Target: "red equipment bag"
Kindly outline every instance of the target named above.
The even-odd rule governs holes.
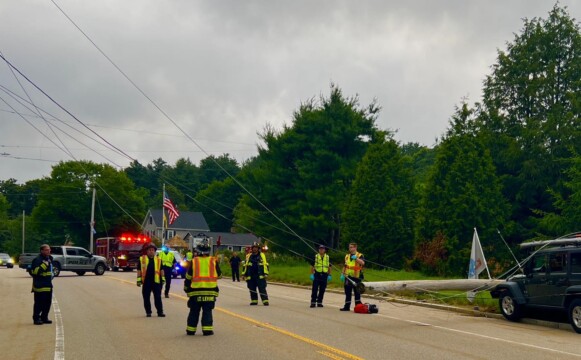
[[[376,305],[372,304],[364,303],[366,304],[360,303],[362,304],[357,304],[354,309],[354,312],[357,313],[369,314],[378,313],[378,309]]]

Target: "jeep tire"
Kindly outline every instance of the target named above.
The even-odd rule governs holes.
[[[503,316],[508,320],[513,321],[517,321],[521,319],[522,315],[522,305],[518,304],[510,292],[505,292],[500,295],[499,301],[499,306]]]
[[[581,299],[577,298],[572,301],[569,307],[568,312],[568,318],[571,325],[576,333],[580,333],[581,335]]]

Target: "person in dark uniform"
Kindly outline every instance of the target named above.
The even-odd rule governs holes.
[[[221,271],[218,262],[215,257],[210,256],[210,246],[206,241],[197,246],[199,256],[193,258],[184,281],[184,290],[188,297],[188,307],[190,310],[187,319],[187,326],[186,331],[187,335],[195,335],[200,315],[200,311],[202,311],[201,325],[203,336],[214,335],[212,310],[214,309],[216,299],[219,293],[217,281],[221,276]]]
[[[352,296],[352,292],[354,293],[355,305],[361,304],[361,294],[357,287],[357,285],[361,283],[363,279],[363,268],[365,263],[363,254],[357,252],[357,243],[349,243],[349,252],[346,254],[341,279],[344,284],[345,298],[345,304],[339,311],[350,311],[350,308]]]
[[[231,267],[232,275],[232,281],[240,281],[240,273],[239,269],[241,261],[241,260],[237,253],[235,251],[229,261]]]
[[[327,286],[327,282],[331,279],[331,266],[328,254],[326,252],[326,247],[320,244],[318,253],[315,257],[311,271],[311,279],[313,282],[311,297],[311,308],[318,307],[323,307],[323,298]]]
[[[246,256],[246,260],[243,267],[243,280],[247,281],[247,286],[250,292],[251,301],[250,305],[258,305],[258,295],[259,293],[264,306],[269,306],[269,301],[266,289],[267,285],[267,277],[269,273],[269,266],[266,260],[265,254],[260,251],[260,246],[256,241],[252,246],[251,252]]]
[[[165,282],[165,277],[162,269],[161,260],[159,257],[155,256],[157,248],[152,242],[144,246],[143,251],[146,253],[140,257],[140,265],[137,272],[137,286],[141,287],[143,284],[142,293],[145,311],[147,317],[151,317],[152,309],[150,296],[153,291],[154,303],[159,317],[165,317],[161,296],[162,287]]]
[[[34,294],[33,319],[34,325],[51,324],[52,322],[48,317],[51,306],[53,289],[52,280],[53,275],[52,270],[52,262],[51,249],[49,245],[44,244],[40,246],[40,254],[32,261],[30,274],[32,275],[33,279],[32,291]]]

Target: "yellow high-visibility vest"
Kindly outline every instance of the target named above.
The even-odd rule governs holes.
[[[216,266],[216,258],[209,256],[199,256],[192,259],[191,266],[192,266],[191,273],[191,280],[190,289],[187,294],[189,297],[194,296],[209,296],[218,297],[218,291],[217,282],[218,276]],[[190,274],[189,271],[185,279],[189,280]]]
[[[175,258],[173,252],[168,252],[167,254],[163,251],[161,251],[159,255],[160,259],[161,257],[162,265],[168,267],[172,267]]]
[[[352,260],[351,258],[352,254],[348,253],[345,257],[345,272],[344,270],[345,275],[350,276],[355,278],[359,278],[360,274],[361,271],[363,267],[356,263],[356,260]],[[357,252],[356,253],[356,258],[359,259],[362,255],[361,253]]]
[[[154,279],[155,283],[159,283],[162,281],[161,268],[161,260],[158,256],[153,258],[154,264],[154,275],[155,273]],[[146,275],[147,273],[147,269],[149,262],[149,257],[146,255],[142,255],[140,259],[141,267],[141,278],[143,282],[144,284],[145,282]]]
[[[314,268],[315,272],[324,273],[328,273],[329,267],[329,258],[328,254],[324,254],[321,258],[320,254],[316,254],[315,257]]]

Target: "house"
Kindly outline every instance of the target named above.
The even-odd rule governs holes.
[[[259,242],[262,240],[253,234],[247,233],[214,232],[209,232],[205,234],[212,239],[211,243],[213,248],[213,254],[218,250],[227,250],[239,252],[244,252],[247,247],[251,247],[254,242]],[[220,241],[220,246],[217,245],[219,239]]]
[[[199,235],[207,234],[210,230],[208,225],[202,213],[200,212],[195,212],[181,211],[179,217],[171,225],[167,224],[167,228],[164,228],[165,235],[162,237],[165,239],[164,243],[176,235],[188,243],[190,248],[192,248],[194,237],[199,237]],[[161,240],[162,236],[162,209],[149,209],[142,225],[143,232],[151,238],[155,237]]]

